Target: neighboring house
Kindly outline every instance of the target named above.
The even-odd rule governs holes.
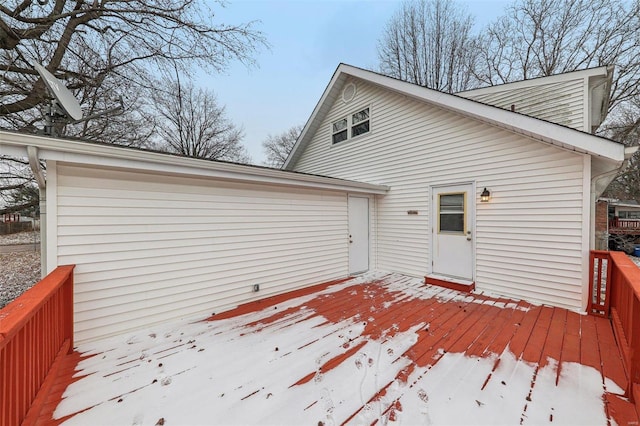
[[[207,316],[253,300],[374,269],[427,277],[428,282],[481,291],[584,311],[587,301],[589,252],[593,244],[593,202],[633,152],[619,144],[587,133],[457,96],[437,92],[346,65],[340,65],[307,123],[285,166],[286,170],[208,161],[128,148],[0,131],[0,154],[46,160],[46,206],[42,207],[44,271],[49,272],[59,265],[74,264],[74,325],[76,342],[92,340],[183,317]],[[480,200],[485,188],[490,194],[486,203]],[[578,102],[580,111],[593,110]],[[595,98],[587,95],[581,102],[588,103]]]
[[[585,132],[521,114],[546,97],[545,80],[563,97],[547,99],[545,114],[535,113],[586,130],[602,119],[604,94],[596,89],[606,87],[611,74],[603,68],[464,93],[468,97],[495,103],[501,95],[505,100],[501,106],[517,105],[513,112],[454,95],[442,93],[344,64],[338,67],[285,164],[285,169],[389,186],[387,194],[371,198],[369,229],[371,244],[362,256],[371,258],[368,267],[425,276],[428,282],[457,284],[482,291],[576,309],[584,309],[587,302],[589,249],[594,247],[594,212],[596,199],[635,150]],[[540,96],[518,98],[525,91],[539,90]],[[480,200],[485,188],[491,194],[488,203]],[[573,92],[576,98],[567,104],[564,98]],[[588,102],[599,102],[598,109]]]
[[[640,205],[634,200],[621,200],[610,198],[600,198],[597,203],[596,212],[596,234],[598,239],[603,242],[596,248],[605,249],[611,249],[623,251],[629,254],[634,254],[636,245],[640,242]]]
[[[637,201],[633,200],[614,200],[609,203],[609,211],[611,218],[617,218],[627,220],[640,220],[640,206]]]

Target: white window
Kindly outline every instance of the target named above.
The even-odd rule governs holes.
[[[640,219],[640,211],[619,211],[619,218],[624,219]]]
[[[346,140],[348,136],[347,124],[347,120],[348,119],[344,118],[333,123],[332,128],[332,140],[334,144]]]
[[[359,136],[360,135],[369,132],[369,108],[366,108],[352,115],[351,137]]]
[[[332,123],[332,143],[334,144],[368,133],[370,130],[370,109],[367,107],[355,113],[351,114],[346,118],[343,118]]]

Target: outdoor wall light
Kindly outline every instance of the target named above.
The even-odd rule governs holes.
[[[490,199],[490,195],[491,197],[490,191],[485,187],[481,194],[481,202],[488,202]]]

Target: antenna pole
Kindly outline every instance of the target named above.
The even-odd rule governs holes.
[[[53,121],[55,108],[54,104],[55,100],[51,100],[49,104],[46,109],[45,115],[45,119],[44,134],[48,136],[54,136],[55,130],[53,125]]]

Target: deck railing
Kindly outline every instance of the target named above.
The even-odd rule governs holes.
[[[73,266],[61,266],[0,311],[0,426],[10,426],[23,424],[28,416],[33,416],[34,400],[45,383],[54,364],[73,350]]]
[[[609,220],[609,228],[620,229],[624,229],[635,230],[640,229],[640,220],[636,219],[626,219],[614,218]]]
[[[592,251],[590,264],[591,286],[591,295],[588,309],[589,313],[603,309],[602,314],[610,316],[617,341],[622,353],[624,364],[628,379],[627,395],[636,405],[640,412],[640,270],[623,252]],[[597,305],[602,299],[602,303]],[[605,283],[604,287],[601,283]]]

